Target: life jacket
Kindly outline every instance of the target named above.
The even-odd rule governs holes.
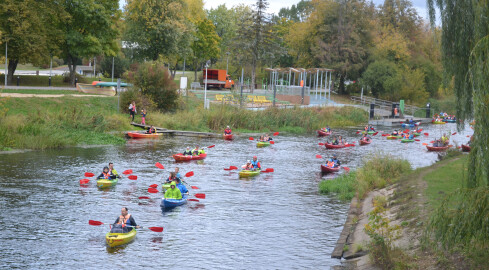
[[[252,159],[251,163],[253,167],[253,168],[257,169],[255,168],[259,168],[258,163],[259,165],[258,159],[257,161],[253,161]]]
[[[227,129],[224,130],[225,134],[231,134],[232,132],[232,130],[230,129],[225,128]]]
[[[131,215],[132,214],[127,214],[127,218],[124,218],[121,214],[119,217],[119,222],[116,224],[122,224],[126,225],[128,220],[130,219]]]
[[[365,131],[368,131],[369,127],[367,125],[365,128]]]
[[[248,165],[248,163],[245,168],[245,170],[252,170],[253,169],[253,165],[251,164]]]
[[[110,172],[107,173],[103,172],[104,179],[110,179]]]
[[[327,166],[333,168],[334,166],[334,162],[330,160],[330,161],[327,162]]]

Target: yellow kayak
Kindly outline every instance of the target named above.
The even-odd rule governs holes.
[[[127,233],[107,233],[105,239],[106,237],[106,242],[108,246],[113,247],[123,245],[128,243],[134,240],[135,236],[136,238],[137,231],[138,230],[134,229]]]
[[[118,179],[117,178],[113,180],[105,179],[99,179],[97,182],[97,187],[102,188],[107,188],[116,185],[118,183]]]
[[[256,171],[248,170],[241,170],[239,173],[239,177],[252,177],[256,176],[260,174],[260,170],[254,170]]]

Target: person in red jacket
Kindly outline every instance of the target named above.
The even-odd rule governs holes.
[[[232,131],[228,125],[224,131],[224,135],[227,135],[232,134]]]
[[[257,160],[257,156],[253,156],[253,160],[251,162],[252,166],[253,164],[253,169],[255,170],[259,169],[257,170],[261,170],[261,166],[259,162]]]

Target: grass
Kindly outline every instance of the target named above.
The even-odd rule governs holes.
[[[29,89],[0,89],[0,93],[10,93],[31,94],[36,94],[53,95],[57,95],[61,94],[70,95],[76,94],[85,95],[94,95],[92,94],[88,94],[81,92],[70,90],[49,90]]]
[[[322,194],[328,194],[333,193],[338,194],[338,199],[345,201],[351,200],[355,196],[356,172],[352,172],[347,174],[343,174],[336,178],[332,180],[324,180],[319,183],[319,192]]]
[[[19,86],[34,86],[49,87],[49,76],[24,75],[20,75],[20,81]],[[72,87],[69,82],[65,82],[64,76],[58,76],[52,76],[52,85],[50,86],[57,87]],[[79,83],[90,83],[94,79],[80,76],[78,80]],[[15,75],[13,80],[10,85],[15,86],[17,82],[17,75]],[[4,76],[0,76],[0,85],[4,85],[5,80]]]

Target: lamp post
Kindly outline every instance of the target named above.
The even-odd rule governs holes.
[[[5,77],[5,86],[7,86],[7,80],[8,64],[8,59],[7,61],[8,57],[7,55],[8,51],[8,42],[4,43],[6,44],[5,51],[5,75],[4,73]]]
[[[206,60],[205,69],[206,69],[205,74],[205,79],[204,96],[204,109],[207,109],[207,102],[206,98],[207,82],[208,81],[207,74],[207,70],[210,65],[210,60],[208,60],[207,62]]]
[[[227,58],[226,73],[226,77],[228,73],[228,63],[230,52],[226,52]]]

